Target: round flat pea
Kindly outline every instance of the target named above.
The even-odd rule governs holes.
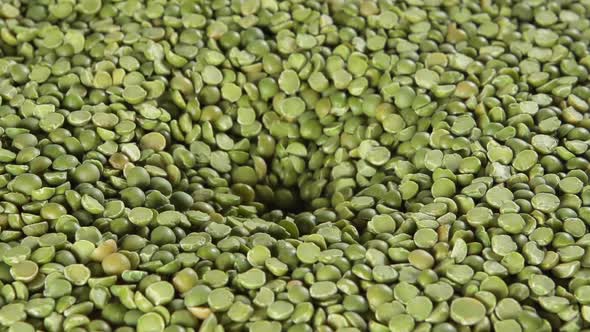
[[[248,289],[257,289],[263,286],[266,282],[266,277],[265,273],[261,270],[256,268],[253,268],[239,275],[239,281],[242,286]]]
[[[426,285],[424,290],[424,294],[434,301],[440,302],[441,301],[445,301],[451,298],[454,292],[452,287],[448,283],[442,282],[437,282]]]
[[[216,151],[212,153],[211,152],[210,160],[211,166],[215,169],[220,172],[229,172],[231,169],[231,161],[228,153],[224,151]]]
[[[485,197],[487,202],[492,206],[497,208],[501,207],[504,202],[510,201],[514,200],[514,196],[512,192],[508,189],[504,187],[496,186],[491,188],[486,192]]]
[[[504,235],[500,234],[502,235],[497,235],[493,236],[491,240],[492,246],[493,251],[497,254],[503,256],[507,255],[512,252],[517,250],[517,245],[509,235]]]
[[[549,10],[540,10],[534,15],[535,22],[542,26],[549,26],[556,23],[558,19],[557,15],[553,12]]]
[[[23,261],[13,265],[10,270],[10,273],[14,279],[18,281],[29,282],[33,280],[37,275],[39,271],[39,267],[35,262],[27,260]]]
[[[525,220],[522,216],[516,213],[507,213],[501,214],[498,218],[498,225],[507,232],[511,234],[519,234],[524,228],[526,224]]]
[[[127,87],[123,90],[123,91],[122,95],[125,100],[126,101],[131,104],[134,105],[141,103],[147,96],[147,92],[141,87],[137,85],[132,85]]]
[[[475,226],[480,225],[486,226],[485,225],[492,221],[493,217],[493,212],[489,208],[483,207],[475,207],[467,212],[467,220],[470,224]]]
[[[315,72],[310,75],[308,79],[308,83],[312,89],[318,92],[322,92],[329,88],[329,82],[327,78],[325,77],[323,73],[319,72]]]
[[[143,207],[134,207],[128,214],[128,218],[130,222],[138,226],[148,226],[148,225],[154,218],[154,212],[150,209]]]
[[[247,258],[249,263],[253,266],[259,267],[264,265],[265,261],[269,258],[271,257],[271,253],[269,249],[266,247],[260,245],[256,245],[249,250],[247,254]]]
[[[241,96],[242,92],[241,88],[237,85],[232,83],[227,83],[222,86],[221,91],[222,97],[227,100],[231,102],[237,102]]]
[[[552,194],[548,193],[538,193],[532,198],[531,203],[534,208],[546,213],[555,212],[558,208],[560,204],[560,201],[558,197]]]
[[[310,289],[310,293],[311,297],[320,300],[324,300],[329,298],[337,293],[337,287],[335,283],[330,281],[320,281],[322,282],[317,282],[312,285]]]
[[[414,298],[419,295],[419,289],[415,286],[407,282],[403,281],[402,281],[395,286],[393,291],[395,299],[405,304],[406,304],[413,298]]]
[[[17,322],[13,324],[12,324],[7,331],[10,332],[35,332],[35,328],[31,324],[24,322]]]
[[[254,109],[253,108],[245,107],[241,107],[239,108],[238,109],[237,116],[237,120],[239,124],[244,125],[249,125],[253,123],[256,119],[256,113]]]
[[[422,270],[431,268],[435,262],[433,257],[426,251],[421,249],[417,249],[410,252],[408,256],[408,260],[410,264],[418,269]]]
[[[213,311],[225,311],[230,308],[234,301],[234,295],[229,289],[225,288],[219,288],[212,290],[208,297],[208,303],[210,307]]]
[[[91,272],[89,268],[82,264],[74,264],[64,267],[64,277],[68,280],[73,284],[77,286],[81,286],[85,284],[91,276]]]
[[[529,286],[532,292],[537,295],[542,296],[547,295],[554,290],[555,285],[554,281],[550,278],[546,276],[542,275],[532,275],[528,281]]]
[[[459,324],[468,326],[476,324],[484,318],[486,313],[486,309],[484,305],[476,299],[467,297],[464,297],[453,300],[450,307],[450,316],[452,320]]]
[[[29,247],[22,245],[18,245],[13,247],[7,248],[3,248],[3,254],[2,258],[4,263],[11,266],[17,264],[26,260],[30,257],[31,253],[31,249]]]
[[[539,134],[532,137],[531,143],[535,149],[539,152],[543,154],[548,154],[553,152],[558,145],[558,142],[556,138],[549,136],[550,135]]]
[[[102,267],[105,273],[112,275],[121,274],[123,271],[131,269],[131,263],[128,258],[124,255],[120,253],[112,253],[105,257],[102,261]]]
[[[395,221],[391,216],[387,215],[376,215],[369,221],[368,226],[371,229],[377,234],[384,233],[392,233],[396,230],[396,225]]]
[[[232,304],[228,311],[227,315],[232,321],[237,322],[244,322],[248,320],[252,316],[254,309],[250,305],[237,301]]]
[[[383,128],[386,132],[396,134],[400,132],[406,127],[406,123],[402,117],[400,115],[396,114],[389,114],[384,118],[383,123]]]
[[[300,80],[298,75],[294,70],[287,69],[282,72],[279,77],[278,82],[280,89],[284,92],[289,95],[295,94],[300,86]]]
[[[586,304],[590,303],[590,286],[586,285],[576,288],[576,289],[574,294],[577,300],[582,304]]]
[[[164,136],[160,133],[158,132],[151,132],[149,133],[144,135],[140,140],[140,147],[143,149],[151,149],[155,151],[162,151],[166,146],[166,140]]]
[[[142,315],[138,318],[137,323],[137,328],[136,326],[138,332],[160,332],[164,331],[165,326],[165,322],[161,315],[155,312],[150,312]]]
[[[456,186],[454,182],[449,179],[445,178],[442,178],[435,181],[431,189],[431,190],[433,197],[452,197],[454,194],[456,190]]]
[[[279,321],[288,319],[292,315],[294,311],[294,305],[289,302],[285,301],[276,301],[267,307],[267,312],[268,317],[274,320],[279,320]]]
[[[201,74],[203,80],[206,84],[213,85],[217,85],[221,83],[223,79],[223,75],[221,71],[216,67],[211,65],[206,65],[208,66],[205,66]]]
[[[321,249],[314,243],[310,242],[301,243],[297,248],[296,254],[298,259],[303,263],[307,264],[311,264],[316,263],[318,259],[321,252]]]
[[[389,322],[388,325],[389,330],[392,331],[409,332],[413,331],[415,326],[415,322],[411,315],[405,314],[399,314],[392,317]]]
[[[300,116],[305,110],[305,103],[301,98],[297,97],[289,97],[282,100],[279,105],[278,109],[279,113],[286,117],[290,119],[294,119]]]
[[[150,284],[146,289],[145,294],[148,299],[155,305],[160,305],[169,303],[174,297],[175,291],[173,286],[171,283],[164,281],[161,281]]]
[[[439,81],[439,77],[438,73],[432,70],[426,69],[421,69],[415,72],[415,80],[417,85],[421,87],[426,89],[430,89],[437,85]]]
[[[387,148],[382,146],[378,146],[371,149],[371,152],[367,155],[366,160],[373,165],[378,166],[384,165],[387,161],[389,161],[391,154],[390,150]]]
[[[20,192],[26,195],[31,195],[32,191],[36,190],[41,188],[43,184],[41,178],[35,174],[26,173],[16,176],[11,183],[11,188],[15,191]]]
[[[582,189],[584,185],[582,181],[576,177],[568,177],[561,179],[559,183],[559,187],[562,192],[569,194],[575,194],[579,193]]]

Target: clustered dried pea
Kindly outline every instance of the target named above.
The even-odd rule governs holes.
[[[589,132],[590,1],[333,0],[285,1],[273,0],[5,0],[0,3],[0,332],[219,332],[228,331],[347,332],[580,331],[590,329],[590,237]]]

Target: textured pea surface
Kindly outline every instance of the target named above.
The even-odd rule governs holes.
[[[0,0],[0,332],[129,332],[316,331],[321,332],[454,331],[585,331],[590,329],[590,162],[590,48],[590,1],[366,0]]]

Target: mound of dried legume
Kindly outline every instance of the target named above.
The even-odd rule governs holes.
[[[0,0],[0,332],[232,332],[349,332],[578,331],[590,328],[590,161],[590,80],[590,0],[289,0]]]

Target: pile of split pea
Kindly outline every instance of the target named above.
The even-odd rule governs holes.
[[[0,0],[0,332],[345,332],[590,331],[590,0]]]

